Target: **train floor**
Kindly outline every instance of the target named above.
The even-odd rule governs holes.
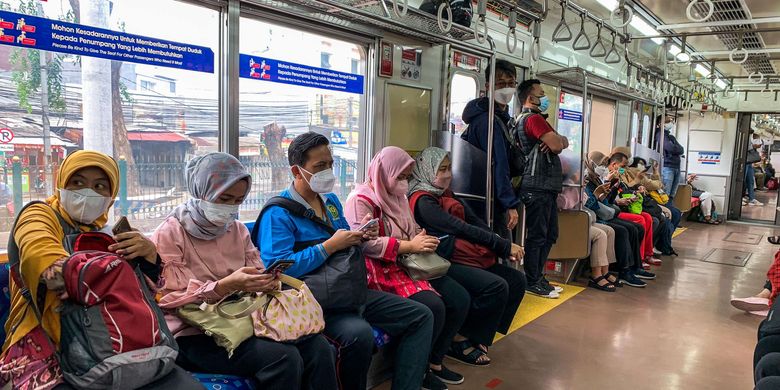
[[[662,267],[653,267],[659,277],[643,289],[624,287],[612,294],[589,288],[497,342],[489,351],[493,362],[488,368],[470,367],[446,360],[445,365],[465,375],[466,381],[461,385],[449,385],[450,389],[461,390],[494,389],[562,389],[630,389],[634,390],[717,389],[749,389],[753,387],[752,359],[757,327],[763,318],[735,310],[729,303],[731,296],[751,296],[762,289],[767,271],[777,248],[766,241],[767,235],[780,234],[776,229],[736,224],[710,225],[687,223],[688,229],[673,241],[679,257],[665,258]],[[386,382],[378,389],[387,390],[391,387]],[[742,265],[744,256],[749,256],[746,264]]]
[[[778,203],[777,201],[778,195],[778,191],[760,190],[756,190],[755,195],[757,200],[763,203],[763,206],[756,206],[742,205],[742,219],[747,220],[751,220],[767,222],[773,222],[776,216]]]

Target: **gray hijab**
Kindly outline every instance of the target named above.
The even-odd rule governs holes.
[[[194,237],[205,240],[212,240],[226,233],[229,225],[216,225],[206,219],[200,206],[201,201],[215,203],[220,195],[239,181],[244,180],[248,181],[247,195],[251,188],[251,177],[241,162],[231,155],[224,153],[210,153],[196,158],[189,161],[185,170],[185,178],[189,193],[191,197],[187,202],[179,206],[171,213],[180,223],[188,234]]]
[[[437,196],[441,196],[447,189],[442,189],[437,187],[433,184],[440,166],[444,159],[449,156],[449,152],[437,147],[428,147],[419,154],[416,159],[416,164],[413,170],[410,182],[410,195],[418,191],[423,191],[431,193]]]

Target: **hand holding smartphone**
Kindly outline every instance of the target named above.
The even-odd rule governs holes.
[[[126,233],[132,231],[132,228],[126,216],[122,216],[115,224],[112,228],[112,232],[115,236],[122,233]]]
[[[270,266],[263,271],[264,274],[272,274],[277,275],[283,273],[292,266],[296,262],[293,260],[278,260]]]
[[[378,218],[375,218],[370,220],[356,230],[361,231],[366,231],[370,229],[378,224],[379,220]]]

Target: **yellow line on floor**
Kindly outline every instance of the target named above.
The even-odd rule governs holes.
[[[676,230],[673,234],[673,238],[675,238],[685,232],[688,228],[686,227],[680,227],[676,229]]]
[[[509,334],[517,330],[535,320],[585,290],[585,288],[572,285],[561,285],[564,289],[559,299],[549,299],[536,296],[530,294],[526,294],[510,327]],[[504,335],[496,334],[495,342],[506,336]]]

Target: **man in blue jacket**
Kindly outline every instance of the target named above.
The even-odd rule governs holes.
[[[520,200],[517,196],[513,187],[510,172],[509,158],[510,150],[504,134],[511,118],[508,112],[508,106],[515,95],[517,84],[515,66],[506,60],[497,60],[495,67],[494,97],[495,101],[494,115],[493,160],[494,204],[494,212],[493,227],[494,231],[506,239],[510,239],[510,230],[515,228],[518,222],[518,208],[520,204]],[[488,138],[489,100],[486,96],[471,101],[466,106],[462,115],[463,121],[469,125],[463,139],[483,151],[487,153]],[[488,66],[486,73],[487,83],[491,82]]]
[[[681,161],[685,151],[684,147],[678,142],[675,136],[670,133],[674,127],[673,118],[670,116],[666,116],[664,122],[663,128],[664,132],[664,138],[663,149],[664,157],[662,173],[662,179],[665,191],[669,196],[672,201],[674,198],[678,188],[681,170]]]
[[[312,272],[324,264],[331,254],[361,243],[368,238],[365,232],[353,232],[343,215],[342,206],[332,190],[336,179],[333,173],[333,159],[327,137],[310,132],[295,137],[288,150],[288,158],[294,180],[290,187],[281,193],[282,197],[294,200],[338,231],[332,236],[310,219],[292,214],[282,207],[271,207],[262,215],[258,237],[254,237],[260,250],[262,259],[266,267],[281,259],[291,259],[296,263],[284,273],[297,278]],[[397,341],[392,389],[417,390],[421,388],[443,390],[447,387],[426,373],[433,329],[433,315],[427,307],[412,300],[384,292],[369,290],[366,304],[360,312],[324,313],[326,325],[324,334],[338,345],[338,370],[340,389],[345,390],[366,390],[367,376],[374,347],[373,326],[382,329]],[[298,251],[294,250],[295,242],[321,241],[321,243]]]

